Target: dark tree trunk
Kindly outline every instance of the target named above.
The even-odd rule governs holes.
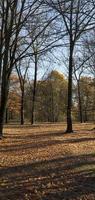
[[[3,131],[4,119],[6,108],[7,99],[8,93],[8,82],[7,84],[6,79],[7,78],[3,77],[3,84],[1,86],[1,96],[0,111],[0,137],[1,139],[3,135]]]
[[[35,52],[35,70],[34,79],[33,92],[32,101],[32,105],[31,118],[31,124],[35,123],[34,122],[34,118],[35,104],[36,91],[37,81],[37,55]]]
[[[81,124],[83,122],[82,109],[81,99],[80,88],[80,84],[79,80],[77,81],[78,87],[78,96],[79,108],[79,117]]]
[[[52,84],[51,82],[51,122],[55,123],[53,122],[55,122],[54,111],[54,97]]]
[[[84,114],[84,123],[86,123],[88,121],[87,116],[87,111],[85,107]]]
[[[34,113],[35,101],[35,96],[33,96],[32,102],[32,106],[31,119],[31,124],[34,124]]]
[[[67,112],[67,128],[66,132],[69,133],[73,132],[72,127],[72,118],[71,114],[72,106],[72,78],[73,64],[73,43],[72,41],[70,45],[70,49],[69,64],[69,69],[68,84],[68,97]]]
[[[95,70],[94,72],[94,125],[95,123]],[[94,129],[95,129],[95,128],[94,127]]]
[[[5,118],[5,122],[7,125],[8,121],[8,108],[6,108]]]
[[[20,112],[21,118],[21,125],[25,124],[24,123],[24,89],[22,90],[21,99],[21,108]]]
[[[3,131],[4,119],[5,109],[5,105],[4,105],[0,107],[0,139],[1,139],[3,135]]]

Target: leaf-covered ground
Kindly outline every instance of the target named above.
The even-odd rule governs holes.
[[[0,200],[95,200],[95,130],[93,129],[94,125],[92,124],[74,124],[74,133],[70,134],[64,134],[65,126],[64,124],[42,124],[44,125],[28,126],[24,126],[10,125],[5,128],[4,132],[5,132],[3,140],[0,140]]]

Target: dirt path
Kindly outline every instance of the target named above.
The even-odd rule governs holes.
[[[74,125],[75,132],[71,134],[64,134],[65,125],[61,124],[51,124],[49,125],[40,125],[32,127],[26,126],[22,127],[14,126],[9,126],[5,128],[4,139],[0,143],[0,200],[95,200],[95,130],[92,131],[93,125],[89,124],[78,125]]]

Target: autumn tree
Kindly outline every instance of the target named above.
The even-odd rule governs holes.
[[[94,114],[95,116],[95,29],[93,29],[90,34],[86,34],[86,37],[84,39],[84,50],[86,53],[86,57],[88,58],[89,56],[90,60],[89,58],[87,64],[87,71],[93,79],[93,83],[92,84],[94,88],[93,95],[94,104],[93,108]]]
[[[86,77],[81,77],[80,80],[80,87],[81,97],[82,113],[83,121],[85,122],[93,120],[92,121],[94,120],[94,108],[93,110],[94,106],[94,90],[93,83],[93,79],[90,77],[84,76]]]
[[[94,53],[86,55],[88,54],[86,52],[83,45],[83,48],[81,45],[81,49],[79,48],[78,50],[78,47],[75,54],[74,55],[74,59],[73,57],[74,63],[73,61],[74,65],[73,63],[74,66],[73,69],[74,67],[73,71],[74,77],[77,84],[77,89],[78,101],[79,115],[79,119],[82,124],[83,120],[83,116],[82,112],[83,114],[82,109],[83,111],[82,106],[81,97],[80,82],[81,78],[84,74],[86,77],[86,74],[88,70],[88,64],[90,61],[92,57],[93,55],[94,57]]]
[[[13,118],[17,119],[16,118],[18,115],[19,117],[20,107],[20,93],[19,80],[15,73],[13,73],[13,75],[12,73],[10,77],[9,92],[8,99],[6,107],[5,122],[8,123],[8,121],[9,121]]]
[[[55,70],[54,70],[47,74],[47,75],[43,80],[39,81],[38,81],[37,85],[38,85],[37,89],[36,106],[36,110],[35,108],[36,114],[36,119],[39,121],[43,121],[54,122],[63,121],[66,115],[67,96],[67,81],[62,74]]]

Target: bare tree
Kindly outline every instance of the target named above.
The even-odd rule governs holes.
[[[54,33],[54,31],[53,27],[55,26],[56,20],[59,14],[54,14],[50,24],[48,24],[48,26],[36,39],[31,46],[31,50],[30,54],[31,62],[33,63],[34,67],[34,79],[33,83],[32,92],[31,111],[31,124],[35,123],[34,122],[35,103],[36,98],[37,86],[37,74],[40,66],[44,64],[41,62],[45,59],[49,51],[50,53],[53,49],[54,48],[60,45],[59,42],[62,36],[61,35],[59,36]],[[51,18],[50,14],[51,13],[47,14],[47,8],[43,6],[43,4],[42,3],[42,7],[40,11],[40,16],[38,16],[38,13],[35,13],[35,23],[31,24],[30,20],[26,26],[26,28],[29,34],[30,40],[32,41],[35,36],[35,32],[37,34],[43,25],[43,24],[47,24],[50,20],[48,19]],[[41,10],[44,9],[44,12]],[[32,57],[31,55],[32,53]]]
[[[94,27],[95,27],[95,6],[94,6],[92,1],[86,0],[67,0],[69,1],[63,0],[58,0],[54,1],[46,0],[47,5],[60,14],[63,20],[63,23],[68,33],[68,37],[65,39],[68,41],[69,53],[69,62],[68,66],[69,70],[68,77],[68,97],[67,116],[67,128],[66,132],[70,133],[73,132],[72,123],[72,115],[71,117],[72,111],[72,83],[73,65],[73,56],[75,48],[75,45],[80,41],[80,37],[87,31],[88,31]]]
[[[88,63],[90,60],[95,54],[93,51],[92,53],[87,55],[86,51],[85,50],[83,45],[79,51],[77,48],[76,53],[76,55],[74,55],[74,65],[73,70],[74,76],[76,80],[77,84],[78,100],[79,113],[79,117],[81,124],[83,121],[83,116],[82,112],[83,110],[82,108],[81,95],[80,83],[81,77],[83,74],[87,73],[88,67]]]
[[[1,92],[0,101],[0,137],[2,137],[3,131],[4,118],[6,107],[7,100],[8,98],[9,84],[10,76],[14,66],[22,59],[29,55],[29,50],[31,46],[37,38],[48,26],[54,19],[56,17],[49,18],[49,20],[44,24],[43,25],[40,30],[36,32],[36,28],[37,30],[39,28],[35,26],[35,33],[31,42],[29,40],[29,34],[26,29],[26,25],[31,18],[32,25],[34,22],[35,24],[35,13],[39,13],[37,14],[40,15],[40,7],[42,3],[42,1],[36,0],[31,1],[27,0],[19,0],[21,1],[15,0],[1,0],[0,5],[0,88],[0,94]],[[18,55],[18,49],[20,53]],[[32,30],[32,34],[33,32],[34,30]]]
[[[21,122],[20,122],[22,126],[24,123],[24,102],[25,88],[27,74],[29,67],[30,60],[28,60],[28,62],[24,60],[24,63],[22,62],[23,60],[22,61],[21,60],[17,66],[16,64],[16,69],[18,76],[20,85],[21,95],[20,111],[20,118]]]

